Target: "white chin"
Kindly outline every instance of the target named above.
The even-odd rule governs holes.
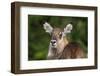
[[[52,48],[56,48],[58,46],[55,45],[53,46],[52,47]]]

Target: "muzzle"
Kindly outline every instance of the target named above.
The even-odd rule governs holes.
[[[51,40],[51,45],[55,47],[57,45],[57,41],[55,40]]]

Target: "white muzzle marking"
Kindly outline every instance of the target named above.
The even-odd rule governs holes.
[[[55,40],[51,40],[50,44],[51,44],[52,47],[56,48],[57,46],[57,41]]]

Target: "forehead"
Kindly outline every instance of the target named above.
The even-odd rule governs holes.
[[[58,28],[54,28],[52,34],[57,34],[63,31],[62,29]]]

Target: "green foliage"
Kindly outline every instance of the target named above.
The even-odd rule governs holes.
[[[43,24],[46,22],[50,23],[52,26],[53,27],[58,27],[63,29],[68,23],[72,22],[73,26],[73,28],[72,33],[67,35],[67,36],[70,41],[74,41],[80,43],[81,46],[85,51],[87,54],[87,45],[88,47],[87,43],[88,45],[87,41],[88,37],[87,39],[88,35],[86,34],[88,34],[87,19],[86,17],[71,17],[55,16],[50,16],[34,15],[28,15],[28,59],[31,60],[45,60],[48,52],[49,45],[50,39],[50,35],[48,33],[47,34],[43,28]]]

